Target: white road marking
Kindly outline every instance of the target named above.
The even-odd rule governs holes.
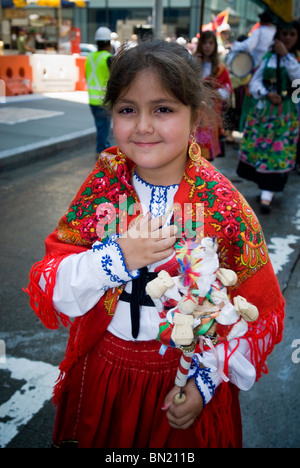
[[[23,358],[6,357],[6,363],[0,365],[0,369],[8,369],[11,373],[11,378],[18,380],[27,380],[23,387],[14,393],[11,398],[0,406],[0,418],[7,418],[6,422],[0,422],[0,447],[3,448],[18,434],[20,426],[26,425],[39,410],[43,407],[44,403],[52,398],[53,387],[58,376],[59,372],[58,368],[46,363],[38,361],[33,361]]]
[[[50,118],[59,116],[64,115],[64,112],[58,111],[52,111],[32,108],[12,107],[5,107],[0,109],[0,124],[13,125],[30,121],[35,120],[39,120],[45,118]]]
[[[296,225],[296,229],[299,230],[300,230],[300,207],[297,212],[295,217],[295,221],[294,224]]]
[[[300,239],[300,236],[289,235],[284,238],[276,237],[271,239],[268,245],[269,252],[270,258],[276,275],[277,274],[284,269],[283,268],[290,260],[291,255],[295,253],[295,248],[290,247],[295,244],[297,245]]]

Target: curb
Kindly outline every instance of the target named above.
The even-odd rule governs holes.
[[[72,133],[55,138],[51,138],[35,143],[21,146],[10,150],[0,151],[0,172],[7,170],[14,169],[17,167],[28,165],[34,162],[53,156],[55,152],[81,145],[88,143],[94,140],[96,133],[95,127],[81,131]]]

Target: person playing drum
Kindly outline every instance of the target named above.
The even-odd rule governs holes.
[[[258,67],[261,61],[265,54],[269,51],[274,39],[276,32],[276,28],[273,23],[271,16],[266,11],[260,15],[260,27],[253,32],[249,37],[249,38],[241,42],[237,41],[234,42],[231,48],[231,53],[235,54],[240,53],[248,53],[252,56],[254,64],[254,70]]]

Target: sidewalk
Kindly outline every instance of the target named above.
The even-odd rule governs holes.
[[[72,93],[55,93],[26,95],[6,98],[6,102],[0,105],[0,171],[29,163],[48,156],[54,152],[74,146],[81,145],[95,138],[96,131],[93,118],[88,105],[88,97],[86,92],[77,91]]]

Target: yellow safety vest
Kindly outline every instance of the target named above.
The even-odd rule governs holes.
[[[109,68],[107,63],[107,59],[113,55],[106,51],[96,51],[98,52],[93,52],[88,55],[85,66],[86,79],[87,83],[87,88],[89,96],[89,104],[98,106],[97,105],[101,106],[103,102],[105,96],[107,84],[110,75]]]

